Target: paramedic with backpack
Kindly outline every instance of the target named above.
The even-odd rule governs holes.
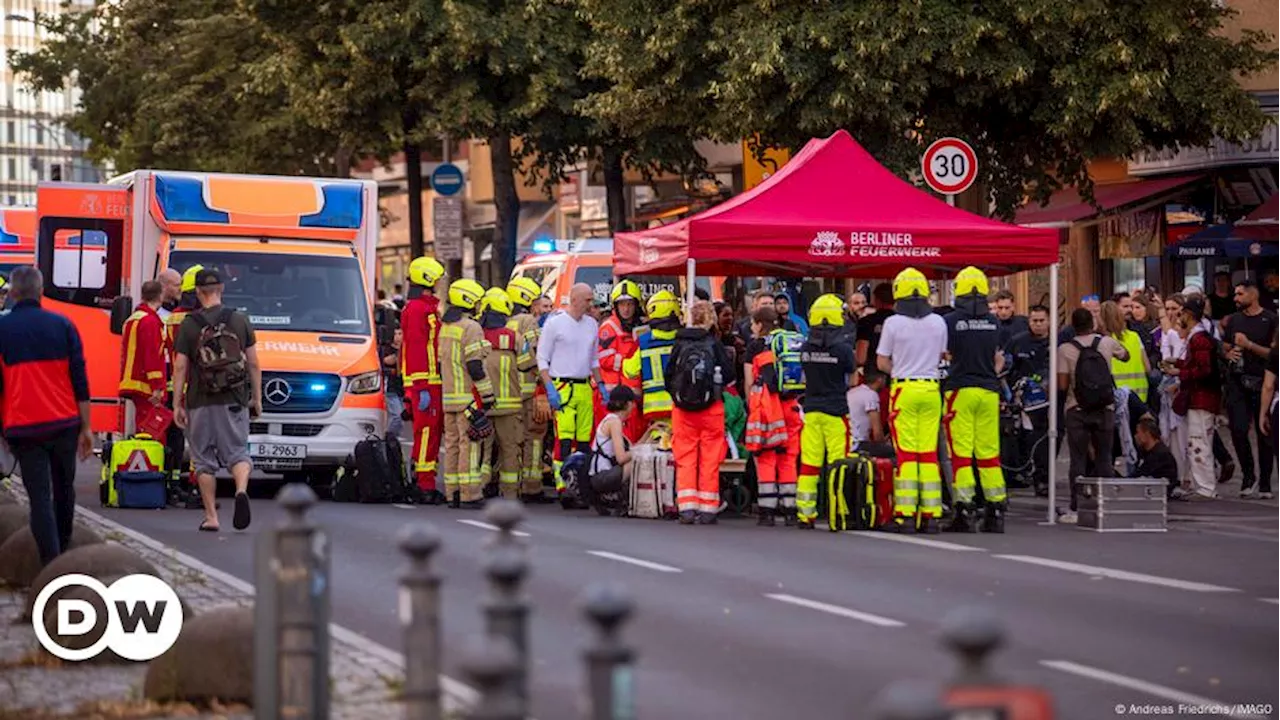
[[[891,531],[917,531],[928,534],[937,533],[942,509],[942,483],[938,460],[938,444],[942,402],[939,365],[947,346],[947,323],[930,306],[928,281],[920,271],[908,267],[895,276],[892,287],[896,313],[885,320],[876,351],[878,369],[891,377],[889,423],[897,458],[894,482],[894,506],[895,522],[887,527]]]
[[[803,371],[804,393],[801,403],[804,413],[801,435],[800,464],[796,501],[799,529],[812,529],[817,517],[818,479],[824,465],[844,460],[848,455],[850,433],[848,416],[847,393],[856,365],[854,350],[844,326],[844,301],[839,295],[827,294],[818,298],[809,308],[809,337],[800,350],[800,359]]]
[[[413,470],[420,499],[428,504],[437,504],[445,500],[437,485],[438,461],[444,428],[443,396],[439,357],[439,345],[441,304],[436,288],[446,273],[444,267],[432,257],[424,256],[411,261],[408,273],[410,285],[409,298],[400,315],[402,338],[400,354],[400,373],[405,387],[407,403],[412,412],[413,430]]]
[[[800,365],[799,344],[803,346],[804,337],[779,329],[779,315],[773,307],[762,306],[752,314],[751,327],[753,338],[746,348],[745,382],[748,392],[748,419],[745,444],[755,461],[759,514],[758,525],[773,527],[780,512],[787,527],[796,524],[796,498],[802,425],[799,398],[804,388],[803,369]]]
[[[186,314],[177,333],[174,375],[174,404],[175,422],[186,430],[192,463],[196,474],[205,516],[198,529],[215,533],[219,528],[215,496],[217,471],[223,467],[232,473],[235,487],[233,527],[241,531],[250,524],[250,508],[247,489],[252,463],[248,450],[249,422],[262,413],[261,374],[253,328],[245,315],[222,305],[223,281],[216,271],[202,268],[195,278],[196,292],[201,308]]]
[[[735,379],[733,365],[723,345],[710,331],[716,321],[713,306],[709,301],[698,301],[691,308],[692,327],[677,330],[665,376],[665,386],[672,400],[672,447],[676,469],[677,504],[680,524],[715,524],[720,507],[719,468],[726,455],[725,412],[722,393]]]
[[[494,389],[484,364],[490,348],[480,324],[473,318],[484,294],[484,288],[476,281],[464,278],[453,282],[448,289],[448,308],[443,312],[439,347],[441,366],[444,420],[443,457],[444,493],[452,508],[477,509],[483,506],[483,487],[487,479],[482,477],[483,454],[490,445],[493,426],[487,414],[495,405]]]
[[[1001,344],[1001,325],[987,307],[989,287],[985,273],[970,265],[957,274],[954,289],[956,310],[946,315],[950,370],[943,384],[945,396],[943,418],[950,456],[954,469],[954,502],[955,518],[952,529],[975,532],[974,485],[975,466],[985,502],[984,531],[1003,533],[1006,490],[1000,459],[1000,383],[998,376],[1005,364]]]
[[[1058,387],[1065,394],[1064,423],[1070,459],[1068,472],[1070,511],[1059,518],[1064,523],[1076,523],[1077,517],[1076,479],[1080,477],[1113,477],[1112,454],[1114,423],[1114,380],[1111,374],[1111,360],[1116,357],[1123,362],[1129,359],[1128,350],[1115,339],[1095,332],[1095,320],[1089,308],[1077,308],[1071,315],[1071,327],[1076,336],[1058,347]]]
[[[542,485],[543,467],[543,444],[551,414],[545,391],[538,381],[536,354],[541,328],[532,311],[533,304],[539,300],[541,286],[530,278],[520,277],[512,280],[505,289],[512,305],[512,314],[506,326],[516,334],[520,350],[516,356],[519,367],[530,367],[529,371],[521,373],[520,380],[524,437],[520,445],[521,499],[527,503],[539,503],[544,501]]]

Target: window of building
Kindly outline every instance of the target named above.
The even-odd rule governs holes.
[[[16,195],[7,195],[7,205],[12,206],[18,205]]]
[[[10,180],[17,180],[16,161],[12,156],[7,162],[7,168],[8,172],[6,177]]]
[[[11,120],[7,122],[7,141],[10,145],[16,142],[16,125],[14,121]]]
[[[1144,288],[1146,275],[1144,258],[1118,258],[1113,260],[1113,293],[1127,292],[1131,293]]]
[[[35,127],[35,145],[44,145],[44,130],[43,126],[37,124]]]

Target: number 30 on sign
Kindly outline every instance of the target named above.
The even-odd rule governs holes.
[[[977,166],[976,155],[971,146],[962,140],[952,137],[935,140],[926,150],[922,158],[922,171],[927,184],[936,192],[946,195],[953,195],[961,193],[972,185],[977,175]]]

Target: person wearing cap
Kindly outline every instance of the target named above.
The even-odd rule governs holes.
[[[516,335],[520,347],[517,357],[517,366],[530,368],[520,374],[520,393],[522,406],[524,437],[520,445],[520,493],[522,501],[529,503],[546,502],[542,487],[544,441],[551,416],[551,411],[544,389],[538,381],[536,353],[541,329],[532,307],[538,302],[541,291],[540,285],[530,278],[520,277],[512,279],[505,289],[513,307],[507,325]]]
[[[970,265],[958,272],[955,282],[956,309],[945,316],[951,370],[942,384],[945,396],[943,419],[949,453],[954,469],[954,513],[953,530],[976,532],[974,463],[986,504],[983,531],[1003,533],[1006,490],[1000,458],[1000,383],[998,377],[1004,365],[1001,338],[1007,328],[988,308],[989,285],[985,273]]]
[[[894,482],[894,522],[886,527],[889,531],[937,533],[942,510],[942,488],[938,457],[942,397],[939,386],[941,362],[948,345],[947,322],[930,305],[928,280],[918,269],[906,267],[893,280],[894,314],[885,320],[876,350],[877,368],[891,377],[889,424],[897,458]]]
[[[440,316],[442,311],[438,288],[445,274],[445,267],[432,257],[424,256],[411,261],[408,273],[410,286],[408,300],[401,311],[400,322],[402,337],[400,356],[400,371],[406,395],[405,402],[412,412],[413,430],[412,460],[418,501],[428,504],[439,504],[445,500],[444,493],[440,492],[437,482],[439,456],[444,428],[443,392],[439,358]]]
[[[216,472],[226,468],[232,475],[235,487],[233,527],[241,531],[250,524],[251,518],[247,487],[253,463],[248,451],[249,422],[262,413],[262,383],[254,330],[246,316],[223,305],[223,280],[217,271],[205,268],[195,273],[194,284],[200,308],[186,314],[178,330],[174,371],[174,421],[187,432],[192,463],[195,471],[205,515],[199,527],[201,531],[216,532],[220,527],[216,502]],[[225,364],[215,369],[204,364],[205,357],[218,353]]]
[[[805,319],[792,310],[790,296],[785,292],[779,292],[774,295],[773,306],[782,322],[782,329],[808,335],[809,331],[809,326]]]

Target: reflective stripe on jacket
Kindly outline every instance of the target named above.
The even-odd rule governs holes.
[[[638,339],[639,351],[624,362],[624,372],[627,377],[640,379],[641,385],[643,413],[645,417],[670,414],[672,407],[672,399],[665,386],[665,373],[674,342],[676,331],[654,330],[643,334]]]
[[[155,310],[144,303],[127,319],[122,332],[122,370],[118,390],[121,396],[147,396],[165,389],[165,325]]]
[[[400,321],[403,337],[400,359],[400,372],[407,389],[421,390],[430,385],[438,385],[442,382],[439,358],[440,338],[439,299],[432,295],[423,294],[408,301],[401,314]]]

